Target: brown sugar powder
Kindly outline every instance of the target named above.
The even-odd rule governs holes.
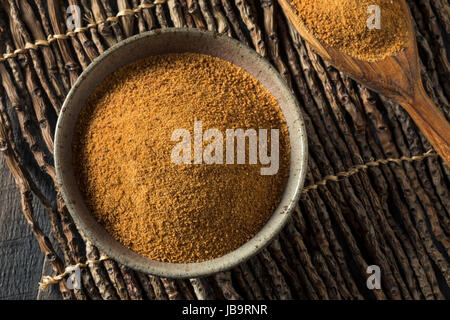
[[[241,68],[220,59],[200,54],[171,54],[150,57],[121,68],[103,81],[91,95],[79,118],[73,145],[73,160],[79,185],[90,211],[112,236],[130,249],[154,260],[183,263],[204,261],[221,256],[237,248],[253,237],[268,220],[280,201],[289,175],[290,146],[286,123],[276,100],[260,83]],[[187,129],[193,135],[194,121],[202,121],[203,130],[214,128],[223,131],[225,144],[225,129],[279,129],[279,171],[273,175],[261,175],[260,164],[202,164],[173,164],[170,153],[177,142],[171,141],[172,132],[177,129]]]
[[[408,32],[406,20],[400,1],[396,0],[290,0],[296,11],[297,15],[310,32],[317,38],[332,47],[351,56],[368,61],[377,61],[396,54],[406,48],[408,41]],[[369,29],[366,22],[371,18],[372,12],[368,13],[368,7],[377,6],[380,10],[380,28]]]

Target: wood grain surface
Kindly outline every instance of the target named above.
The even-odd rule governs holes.
[[[41,274],[44,258],[39,249],[38,244],[33,236],[31,231],[25,220],[21,211],[19,194],[17,190],[13,179],[2,156],[0,160],[0,299],[34,299],[37,295],[37,285]],[[36,211],[44,227],[45,223],[45,219],[42,219],[42,209]],[[40,205],[35,202],[36,208]]]
[[[45,262],[37,242],[32,233],[22,213],[19,194],[14,181],[3,157],[0,157],[0,300],[9,299],[60,299],[60,294],[58,290],[48,290],[45,292],[39,292],[38,284],[41,279],[42,274],[51,274],[51,269]],[[33,205],[35,209],[36,216],[41,226],[47,234],[50,230],[48,220],[42,207],[38,200],[34,200]],[[45,191],[50,192],[50,188],[46,188]]]

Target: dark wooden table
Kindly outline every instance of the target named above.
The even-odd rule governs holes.
[[[44,292],[39,292],[39,282],[43,274],[50,274],[51,270],[48,264],[44,261],[44,257],[39,248],[38,243],[32,233],[25,219],[21,210],[20,198],[14,181],[5,162],[4,157],[0,155],[0,299],[59,299],[59,292],[51,288]],[[36,209],[35,211],[38,222],[47,235],[50,230],[49,224],[44,211],[39,202],[36,199],[33,203]]]

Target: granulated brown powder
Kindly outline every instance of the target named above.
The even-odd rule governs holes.
[[[198,54],[174,54],[151,57],[123,67],[103,81],[90,97],[80,116],[74,140],[73,159],[80,188],[92,213],[113,237],[129,248],[152,259],[169,262],[198,262],[221,256],[237,248],[254,236],[267,221],[280,201],[288,178],[290,150],[287,126],[276,100],[263,86],[241,68],[220,59]],[[214,128],[221,130],[237,128],[280,129],[280,162],[278,174],[263,177],[260,172],[261,165],[175,164],[171,162],[171,152],[177,142],[170,141],[174,129],[185,128],[193,135],[194,121],[202,121],[203,130]]]
[[[299,18],[313,35],[330,46],[359,59],[370,61],[377,61],[396,54],[404,49],[408,42],[408,34],[406,20],[400,1],[396,0],[290,0]],[[380,10],[380,28],[369,29],[366,22],[371,19],[373,11],[367,10],[372,6],[377,6]]]

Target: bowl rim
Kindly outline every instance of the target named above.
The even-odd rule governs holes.
[[[91,62],[87,68],[80,74],[77,80],[70,90],[64,102],[57,122],[55,134],[54,155],[57,182],[63,199],[69,212],[81,234],[89,240],[109,257],[125,265],[142,272],[169,278],[190,278],[207,276],[212,274],[230,269],[254,256],[264,248],[277,236],[289,219],[291,214],[299,200],[306,176],[308,157],[308,144],[305,125],[299,102],[277,70],[263,57],[254,50],[242,43],[228,36],[209,31],[184,28],[170,28],[166,29],[159,29],[142,33],[128,38],[116,44],[108,49]],[[133,255],[143,256],[122,245],[130,252],[131,257],[126,257],[116,251],[105,241],[96,235],[92,229],[80,216],[71,200],[71,194],[65,183],[65,175],[62,169],[62,159],[65,151],[61,144],[64,124],[68,121],[78,121],[78,114],[76,119],[71,119],[66,112],[71,106],[73,98],[84,79],[96,68],[98,68],[109,55],[133,42],[148,38],[166,34],[177,34],[182,35],[186,33],[200,35],[204,37],[209,37],[211,41],[224,41],[226,45],[235,46],[238,50],[242,50],[260,60],[275,79],[282,92],[288,94],[289,104],[294,104],[292,110],[299,122],[300,156],[300,171],[295,183],[294,197],[290,198],[289,203],[281,214],[281,218],[273,221],[269,220],[253,238],[234,250],[220,257],[196,263],[178,263],[162,262],[145,258],[149,261],[145,264],[132,258]],[[271,217],[275,215],[280,206],[278,205]],[[271,221],[271,228],[263,232]],[[285,191],[291,181],[289,177],[285,189]],[[76,189],[81,193],[77,184]],[[291,136],[289,140],[292,148]],[[292,167],[292,153],[290,162]],[[174,264],[180,268],[173,268]],[[253,245],[252,250],[247,249]],[[247,250],[241,250],[244,246]],[[110,73],[116,72],[117,68]]]

